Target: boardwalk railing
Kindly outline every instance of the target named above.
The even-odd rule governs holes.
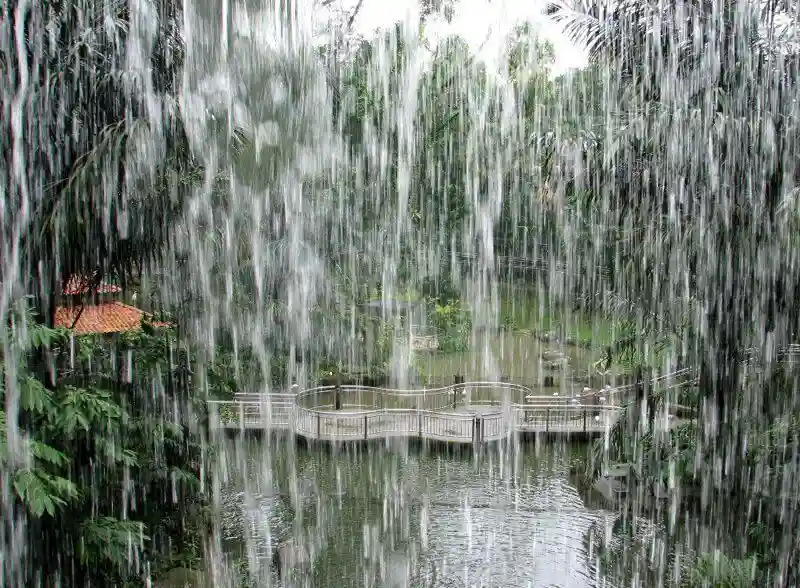
[[[531,396],[526,387],[502,382],[469,382],[432,390],[396,390],[350,386],[312,388],[296,394],[241,395],[232,401],[208,401],[209,422],[211,429],[262,429],[285,430],[310,439],[333,441],[365,440],[395,437],[416,437],[424,439],[465,443],[482,442],[502,439],[513,433],[572,433],[601,434],[612,425],[621,411],[620,407],[610,403],[601,403],[593,396],[567,398]],[[524,402],[512,402],[511,397],[521,397]]]
[[[545,396],[526,386],[507,382],[465,382],[438,388],[409,390],[349,385],[316,387],[299,392],[296,396],[297,404],[306,408],[339,410],[352,409],[412,408],[422,410],[438,411],[464,404],[499,406],[509,403],[514,404],[557,404],[569,405],[577,403],[590,405],[599,404],[602,397],[607,404],[615,404],[621,388],[595,391],[578,396]]]

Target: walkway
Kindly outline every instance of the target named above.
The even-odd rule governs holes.
[[[307,439],[333,442],[380,439],[398,437],[457,443],[479,443],[496,441],[518,433],[543,433],[566,435],[603,435],[614,422],[622,409],[613,402],[616,398],[613,390],[600,391],[573,398],[535,395],[529,388],[503,382],[469,382],[432,390],[394,390],[357,386],[319,387],[294,394],[243,395],[232,401],[208,401],[211,429],[252,430],[287,430]]]

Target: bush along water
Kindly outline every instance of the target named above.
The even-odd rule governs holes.
[[[714,446],[703,444],[703,421],[697,417],[703,400],[696,386],[689,385],[673,389],[656,386],[643,386],[641,398],[629,404],[610,432],[609,438],[598,440],[586,465],[589,481],[598,478],[607,464],[628,464],[630,468],[629,490],[650,500],[624,501],[613,543],[605,548],[600,561],[606,573],[626,583],[636,576],[642,577],[645,558],[636,555],[643,517],[664,526],[672,539],[665,542],[664,551],[673,563],[656,567],[651,578],[653,584],[674,581],[685,587],[741,587],[774,585],[774,577],[782,575],[796,578],[799,554],[797,534],[783,534],[786,527],[797,529],[800,522],[800,505],[795,494],[786,491],[794,482],[798,440],[800,436],[800,417],[780,411],[784,399],[796,394],[800,377],[796,364],[786,361],[768,368],[755,362],[747,361],[748,376],[730,395],[744,399],[756,389],[775,404],[768,419],[743,414],[737,425],[748,432],[747,449],[712,483],[696,474],[699,469],[717,459]],[[698,544],[679,558],[681,528],[698,522],[707,530]],[[709,516],[709,503],[725,502],[738,516],[724,522]],[[674,407],[681,407],[681,414],[668,430],[659,425],[668,410],[674,411]],[[681,516],[670,516],[677,509]]]

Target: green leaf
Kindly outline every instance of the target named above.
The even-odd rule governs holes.
[[[18,497],[34,517],[40,517],[46,513],[52,516],[56,513],[57,508],[64,506],[66,502],[54,492],[46,480],[31,469],[26,468],[16,472],[14,476],[13,487]]]
[[[73,482],[65,478],[57,476],[48,476],[48,482],[53,492],[65,500],[72,500],[76,499],[81,495],[77,485]]]
[[[68,336],[68,330],[64,328],[50,328],[41,323],[37,323],[29,316],[27,323],[29,344],[31,349],[38,349],[42,347],[50,348],[55,344],[63,341]]]
[[[20,394],[19,398],[20,406],[24,409],[40,415],[47,415],[55,406],[51,392],[45,387],[41,381],[29,375],[20,378],[19,385]]]
[[[69,435],[74,434],[78,429],[88,432],[95,426],[100,430],[107,430],[109,423],[118,421],[122,413],[122,409],[112,401],[110,393],[103,390],[90,389],[67,386],[64,391],[57,414],[54,420],[55,424],[60,430]]]
[[[86,563],[108,561],[121,569],[125,569],[129,564],[132,551],[142,551],[145,542],[149,541],[149,537],[145,533],[145,525],[139,521],[121,520],[111,517],[100,517],[83,522],[81,529],[81,543],[79,551],[81,559]]]
[[[104,437],[100,435],[95,435],[94,440],[97,452],[108,460],[113,463],[120,463],[128,467],[135,467],[139,465],[138,455],[133,451],[125,448],[118,445],[115,440]]]
[[[60,466],[65,464],[68,460],[67,456],[60,451],[44,443],[32,439],[29,443],[31,451],[36,458],[49,464],[55,466]]]

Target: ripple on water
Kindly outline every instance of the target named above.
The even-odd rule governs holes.
[[[468,586],[498,587],[527,586],[595,586],[594,566],[587,555],[584,538],[591,527],[605,518],[606,513],[588,510],[562,471],[525,479],[497,481],[468,467],[452,467],[447,469],[444,479],[435,481],[427,515],[428,575],[435,585],[441,585],[435,574],[445,578],[461,577]]]
[[[591,527],[604,526],[610,513],[587,509],[568,479],[566,462],[546,463],[525,459],[513,477],[498,461],[481,463],[455,457],[413,456],[403,460],[371,451],[360,457],[339,458],[321,453],[295,470],[297,478],[311,478],[320,495],[316,516],[306,517],[304,535],[317,553],[313,585],[322,588],[352,586],[449,588],[457,586],[490,588],[535,587],[597,587],[593,557],[589,557],[587,536]],[[225,499],[225,536],[240,541],[246,536],[250,551],[270,555],[270,546],[292,531],[295,514],[290,506],[276,494],[246,497],[242,491],[228,494]],[[372,546],[365,547],[366,535]]]

